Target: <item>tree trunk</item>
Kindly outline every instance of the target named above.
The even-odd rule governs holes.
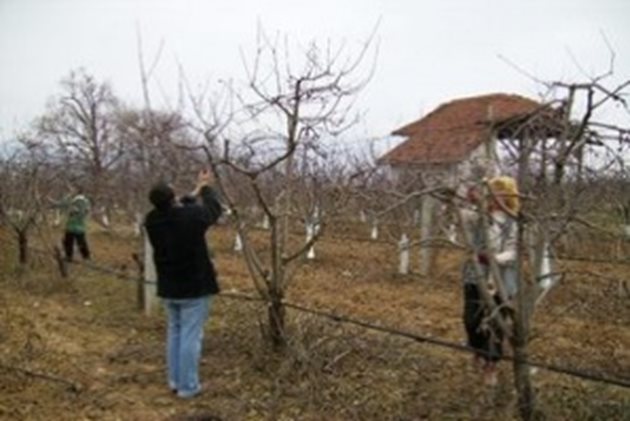
[[[514,361],[513,365],[515,386],[517,391],[518,399],[518,408],[521,419],[528,421],[534,419],[535,409],[535,395],[532,387],[529,367],[525,362],[527,359],[528,329],[526,319],[523,315],[517,313],[514,322],[514,336],[512,341],[514,352]]]
[[[19,261],[20,265],[25,265],[28,260],[28,238],[26,230],[21,230],[17,232],[18,238]]]
[[[565,167],[564,163],[562,162],[557,162],[556,164],[555,162],[554,181],[555,185],[559,185],[561,184],[564,177]]]
[[[525,254],[525,219],[521,210],[517,218],[517,277],[519,281],[519,287],[515,298],[516,302],[513,320],[513,334],[512,343],[514,355],[514,361],[513,366],[515,387],[517,392],[519,413],[522,419],[528,421],[533,419],[535,411],[535,395],[532,387],[529,367],[526,363],[528,354],[527,350],[528,346],[530,318],[533,312],[532,285],[526,281],[523,266],[522,258]],[[528,185],[529,153],[530,139],[527,132],[519,141],[519,155],[518,180],[521,194],[526,194]],[[556,177],[560,173],[556,172]]]
[[[522,267],[519,274],[521,281],[519,290],[516,296],[516,310],[514,314],[513,327],[513,338],[512,343],[514,355],[513,369],[515,386],[518,397],[518,408],[521,419],[528,421],[534,419],[536,411],[536,397],[532,386],[530,372],[530,367],[526,362],[528,359],[528,349],[530,322],[533,311],[533,288],[537,287],[524,281]],[[522,238],[522,222],[519,228],[519,237]],[[519,238],[519,250],[523,250],[522,242]]]
[[[67,263],[60,248],[56,245],[54,248],[54,254],[55,260],[57,263],[60,274],[62,278],[67,278],[68,276]]]
[[[278,291],[271,291],[270,297],[270,301],[268,309],[269,331],[270,339],[275,350],[280,350],[286,347],[285,323],[285,307],[282,301],[282,293]]]

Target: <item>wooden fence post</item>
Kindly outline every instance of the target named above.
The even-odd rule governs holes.
[[[54,256],[56,261],[62,278],[67,278],[68,274],[67,265],[67,263],[59,247],[55,245],[54,250]]]
[[[132,258],[138,267],[138,271],[139,275],[137,279],[136,289],[137,305],[137,309],[141,311],[143,310],[145,305],[144,302],[144,262],[136,252],[132,253]]]

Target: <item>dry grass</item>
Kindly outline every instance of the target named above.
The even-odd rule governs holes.
[[[219,297],[215,300],[205,342],[202,376],[208,383],[208,391],[193,401],[174,399],[165,386],[163,360],[164,325],[162,313],[147,318],[135,310],[135,284],[79,266],[72,266],[70,279],[60,280],[52,263],[43,257],[35,266],[19,273],[12,263],[11,246],[0,258],[2,268],[0,299],[0,419],[123,419],[127,420],[182,419],[410,420],[421,419],[513,419],[516,415],[510,365],[502,363],[500,387],[491,391],[481,386],[478,374],[471,369],[468,355],[291,311],[287,312],[290,346],[284,354],[274,354],[260,336],[265,318],[265,308],[260,304]],[[440,254],[436,274],[429,279],[393,276],[397,264],[395,247],[382,243],[326,239],[317,248],[318,260],[304,264],[296,273],[287,296],[293,302],[456,342],[463,338],[460,314],[459,255],[445,251]],[[535,315],[533,356],[546,362],[630,378],[630,307],[627,297],[619,296],[608,281],[575,276],[553,291]],[[609,386],[542,371],[534,376],[541,410],[547,419],[628,419],[630,412],[630,390]],[[231,252],[233,234],[228,227],[219,227],[212,235],[223,290],[253,291],[240,256]],[[133,237],[93,232],[91,236],[96,261],[135,276],[136,270],[130,254],[138,247]],[[596,269],[613,277],[627,277],[630,269],[619,265],[601,266]],[[10,245],[5,233],[0,233],[3,244]],[[257,247],[264,247],[262,232]]]

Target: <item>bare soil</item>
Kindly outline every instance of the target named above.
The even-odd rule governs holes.
[[[193,400],[181,400],[170,394],[165,381],[164,354],[165,322],[160,310],[148,317],[137,310],[135,277],[139,274],[131,255],[139,249],[138,241],[128,232],[105,233],[95,228],[89,235],[96,263],[126,274],[124,278],[96,271],[79,263],[70,266],[70,277],[62,280],[49,256],[35,253],[28,268],[17,268],[13,241],[8,232],[0,230],[1,251],[0,262],[0,419],[205,420],[396,420],[443,419],[507,420],[518,418],[510,362],[500,363],[500,385],[494,389],[483,386],[469,354],[294,311],[288,310],[289,348],[283,353],[274,353],[261,336],[267,318],[264,304],[219,296],[214,300],[211,318],[207,325],[201,373],[206,391]],[[289,287],[287,300],[301,305],[460,344],[465,336],[461,319],[462,300],[459,273],[462,256],[456,251],[443,249],[438,252],[435,272],[429,277],[395,275],[398,255],[394,244],[367,241],[367,228],[363,239],[358,231],[344,240],[341,233],[325,237],[317,247],[317,258],[298,267]],[[530,356],[534,360],[630,382],[630,300],[622,281],[630,278],[630,265],[561,261],[562,268],[571,272],[548,294],[536,310]],[[630,419],[630,389],[541,370],[533,376],[542,418],[553,420]],[[233,231],[222,225],[210,234],[223,290],[255,294],[241,255],[232,252]],[[264,248],[264,232],[259,233],[258,247]]]

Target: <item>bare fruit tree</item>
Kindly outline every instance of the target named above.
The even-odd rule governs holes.
[[[45,219],[45,211],[49,208],[46,197],[52,189],[59,173],[50,164],[49,157],[41,155],[41,150],[28,141],[12,148],[0,157],[0,220],[9,227],[14,234],[17,245],[19,264],[24,265],[29,262],[31,234],[34,228]]]
[[[68,169],[73,169],[66,174],[71,182],[88,184],[95,203],[103,202],[102,205],[109,209],[110,204],[106,193],[108,178],[113,167],[124,154],[123,146],[114,135],[114,126],[113,115],[118,105],[118,101],[108,83],[101,83],[81,69],[70,73],[68,77],[61,81],[61,92],[49,101],[47,113],[36,122],[39,137],[42,141],[55,147],[57,155],[63,157]]]
[[[281,347],[286,343],[284,298],[291,275],[291,268],[319,238],[324,227],[323,220],[318,220],[318,230],[308,241],[296,240],[291,234],[297,221],[303,223],[306,215],[318,212],[320,217],[326,212],[324,196],[306,192],[327,191],[334,198],[335,190],[325,189],[314,174],[318,161],[322,164],[326,142],[337,142],[341,135],[357,121],[352,112],[357,95],[370,78],[373,66],[365,70],[372,39],[362,44],[356,54],[348,54],[344,47],[321,46],[314,42],[305,47],[298,60],[291,56],[288,38],[270,39],[260,30],[256,52],[250,57],[242,54],[247,74],[246,88],[241,92],[233,91],[239,109],[230,113],[230,128],[218,123],[214,115],[204,114],[197,106],[197,115],[203,116],[206,151],[234,218],[243,246],[245,259],[256,289],[268,302],[268,334],[274,346]],[[264,247],[255,245],[251,221],[247,220],[247,213],[253,204],[270,224]]]
[[[630,90],[630,80],[614,82],[612,69],[604,74],[573,83],[555,82],[543,84],[548,90],[538,109],[502,122],[484,121],[490,128],[490,138],[499,140],[498,167],[503,174],[510,174],[517,180],[522,208],[516,217],[518,290],[511,299],[502,288],[503,282],[497,282],[497,292],[487,283],[479,264],[475,263],[481,299],[488,310],[484,325],[495,324],[503,337],[507,338],[513,351],[514,384],[518,397],[518,408],[521,418],[528,420],[536,417],[536,397],[530,373],[529,349],[536,306],[554,285],[569,286],[571,273],[555,256],[561,253],[566,260],[576,257],[582,239],[598,244],[604,258],[623,253],[628,221],[628,170],[627,153],[630,146],[630,110],[627,100]],[[445,179],[433,180],[431,189],[422,190],[422,175],[410,172],[408,185],[404,178],[388,183],[387,179],[364,190],[364,194],[371,206],[371,216],[384,220],[393,215],[395,221],[409,221],[409,210],[404,207],[412,198],[432,195],[447,202],[451,213],[457,215],[470,204],[460,188],[451,190]],[[455,186],[477,185],[486,191],[485,202],[477,206],[486,234],[490,216],[486,205],[492,194],[487,182],[494,172],[491,168],[481,168],[479,173],[458,180]],[[478,250],[472,238],[467,234],[459,217],[460,237],[456,243],[476,262]],[[488,266],[495,280],[501,278],[496,260],[490,256]],[[495,293],[501,297],[499,306],[495,300]],[[582,254],[579,259],[593,258]],[[624,283],[618,290],[627,289]],[[489,244],[486,237],[481,243]],[[382,201],[372,200],[378,196]]]
[[[117,112],[115,122],[115,132],[120,142],[125,145],[125,153],[115,166],[115,171],[111,178],[117,185],[125,187],[111,193],[133,219],[144,212],[147,202],[145,196],[151,184],[162,178],[177,185],[183,178],[190,177],[195,167],[188,164],[196,158],[191,150],[192,144],[192,136],[183,117],[179,113],[150,110],[139,110],[128,108]]]
[[[625,154],[630,144],[629,127],[609,120],[620,108],[627,123],[628,109],[627,98],[630,81],[610,83],[611,72],[576,83],[557,82],[544,84],[550,89],[546,100],[540,109],[507,126],[495,125],[494,130],[501,143],[504,156],[502,163],[504,171],[516,174],[523,206],[518,216],[518,271],[519,287],[514,301],[507,306],[508,322],[500,325],[512,345],[515,388],[518,394],[518,406],[521,419],[534,419],[536,415],[536,401],[528,363],[532,321],[537,302],[552,284],[565,276],[560,267],[550,268],[549,261],[552,251],[564,248],[565,254],[570,255],[578,242],[572,241],[568,249],[564,240],[577,232],[608,238],[611,243],[618,226],[610,224],[608,215],[614,211],[607,206],[610,189],[600,188],[607,180],[616,179],[616,186],[622,186],[626,177],[617,178],[628,171]],[[496,317],[500,314],[489,294],[483,296]],[[626,199],[619,198],[622,204]]]

